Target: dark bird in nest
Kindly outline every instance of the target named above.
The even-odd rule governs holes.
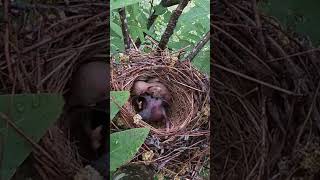
[[[67,121],[73,141],[77,144],[79,154],[83,157],[85,164],[103,157],[107,150],[107,125],[106,120],[108,117],[108,108],[109,100],[107,96],[109,89],[108,85],[109,81],[109,74],[110,72],[108,63],[104,61],[92,61],[81,65],[80,65],[79,69],[74,73],[70,82],[69,83],[70,90],[65,95],[66,104],[65,109],[68,119]]]
[[[96,103],[101,101],[106,100],[107,94],[109,90],[108,84],[109,82],[109,75],[110,71],[108,63],[103,61],[94,61],[81,65],[79,69],[73,74],[72,79],[70,83],[70,89],[68,93],[67,102],[66,100],[68,106],[92,106],[96,105]]]
[[[140,95],[142,96],[137,96],[134,98],[136,102],[138,105],[138,109],[139,113],[138,113],[142,118],[144,121],[149,122],[157,122],[161,121],[166,124],[166,129],[169,130],[170,126],[170,122],[167,116],[166,109],[168,108],[168,104],[163,98],[153,97],[149,95]]]

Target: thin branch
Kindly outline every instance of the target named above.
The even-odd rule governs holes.
[[[72,26],[71,27],[60,32],[55,35],[48,37],[42,40],[31,46],[24,48],[21,53],[24,54],[33,50],[41,46],[57,39],[76,30],[77,30],[82,27],[86,25],[87,25],[93,21],[97,18],[98,18],[102,17],[106,15],[105,12],[103,12],[89,18],[79,23]]]
[[[194,58],[204,46],[209,40],[210,38],[210,32],[209,30],[206,34],[197,44],[192,50],[190,54],[184,59],[186,60],[193,61]]]
[[[257,30],[257,36],[259,37],[257,37],[260,42],[260,45],[262,47],[257,49],[260,50],[262,54],[262,57],[265,58],[267,53],[266,45],[265,44],[265,40],[263,35],[262,26],[260,18],[258,11],[257,4],[256,0],[252,0],[252,4],[253,8],[252,6],[254,12],[256,25],[258,29]]]
[[[288,95],[297,96],[302,96],[302,94],[298,94],[296,93],[282,88],[271,84],[257,79],[253,78],[249,76],[236,71],[225,67],[217,64],[213,64],[213,66],[224,71],[228,72],[240,77],[248,80],[270,88],[286,94]]]
[[[320,79],[318,82],[317,88],[313,96],[312,101],[310,106],[306,117],[303,123],[300,127],[300,129],[297,136],[294,147],[298,147],[297,146],[300,142],[301,137],[310,118],[312,114],[317,102],[317,98],[320,90]]]
[[[125,10],[125,8],[124,7],[119,9],[119,13],[121,21],[122,33],[123,33],[125,48],[126,50],[130,49],[130,39],[129,35],[128,26]]]
[[[164,7],[169,7],[179,4],[180,0],[162,0],[160,1],[162,2],[158,3]],[[156,11],[154,10],[150,16],[149,16],[147,24],[147,30],[149,30],[154,23],[157,18],[160,15],[155,15]],[[141,41],[139,37],[135,43],[138,48],[141,44]],[[144,33],[144,37],[148,34]]]
[[[4,0],[3,4],[4,6],[4,15],[5,29],[5,33],[3,39],[4,43],[4,47],[5,57],[8,68],[9,77],[12,81],[13,80],[13,76],[11,60],[10,55],[9,37],[10,33],[9,26],[9,17],[8,13],[9,7],[9,0]]]
[[[161,3],[162,1],[161,5],[165,6],[163,7],[168,7],[176,5],[180,3],[180,0],[162,0]]]
[[[174,12],[172,14],[170,18],[169,22],[165,31],[161,38],[160,42],[159,43],[159,50],[164,50],[169,40],[173,33],[179,18],[182,13],[183,10],[187,5],[189,1],[190,0],[181,0],[178,6]]]

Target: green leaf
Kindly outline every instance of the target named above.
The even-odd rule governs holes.
[[[123,52],[125,48],[124,45],[123,39],[118,37],[111,37],[111,52],[114,53],[119,52]]]
[[[178,22],[177,27],[184,27],[180,30],[187,32],[191,30],[189,29],[196,30],[198,34],[203,34],[204,32],[199,31],[201,27],[200,27],[196,24],[193,23],[197,23],[202,25],[206,30],[204,31],[207,32],[210,28],[210,20],[209,16],[210,12],[210,1],[208,0],[202,0],[198,1],[195,1],[195,6],[190,9],[190,10],[186,12],[181,15]],[[192,20],[191,22],[189,21]]]
[[[190,23],[190,20],[194,21],[195,20],[202,20],[206,22],[208,27],[210,26],[210,24],[208,16],[210,12],[203,9],[203,8],[196,6],[186,13],[182,14],[179,19],[179,22],[188,23]]]
[[[179,40],[178,42],[174,41],[170,41],[168,47],[173,49],[175,50],[179,50],[179,49],[187,47],[188,45],[192,45],[192,43],[190,41],[183,39]],[[192,47],[190,47],[186,49],[186,51],[191,48]]]
[[[111,101],[110,102],[110,106],[111,110],[110,115],[110,121],[114,120],[113,119],[119,111],[120,110],[118,106],[122,107],[128,100],[130,95],[130,92],[128,91],[111,91],[110,94]]]
[[[209,14],[210,10],[210,0],[197,0],[199,1],[194,1],[195,5],[202,8],[203,10],[208,12]]]
[[[111,0],[110,3],[110,10],[112,10],[124,7],[130,5],[140,2],[142,0]]]
[[[161,15],[166,13],[167,10],[168,9],[160,4],[158,6],[157,4],[154,8],[155,12],[155,15]]]
[[[121,27],[117,24],[111,21],[110,23],[110,27],[121,39],[123,36]]]
[[[210,53],[209,49],[205,51],[202,50],[204,49],[202,49],[193,60],[192,63],[194,67],[195,67],[200,71],[207,74],[208,76],[210,73]]]
[[[144,41],[142,40],[144,40],[144,36],[143,32],[147,30],[145,29],[144,29],[138,26],[131,24],[130,28],[129,26],[129,31],[133,40],[136,40],[139,36],[140,40]]]
[[[0,147],[0,151],[2,159],[0,166],[0,179],[5,180],[9,180],[15,172],[16,170],[27,157],[33,148],[31,144],[11,126],[7,124],[7,117],[11,121],[22,131],[24,135],[32,139],[36,143],[39,141],[46,131],[58,118],[61,112],[64,101],[62,97],[58,95],[45,93],[43,94],[30,94],[8,95],[0,95],[0,113],[6,117],[0,116],[0,137],[3,141],[4,146]]]
[[[110,170],[111,172],[116,170],[116,169],[132,160],[132,159],[138,151],[141,146],[144,142],[149,133],[150,130],[147,128],[133,128],[135,129],[131,129],[111,134],[110,139],[111,139],[110,150]]]

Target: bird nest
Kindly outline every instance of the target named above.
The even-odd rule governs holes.
[[[132,98],[123,106],[113,125],[117,126],[121,125],[127,128],[145,127],[150,128],[151,132],[147,139],[140,150],[132,161],[137,163],[141,162],[146,164],[150,164],[158,170],[167,176],[172,177],[178,176],[188,178],[195,177],[200,171],[205,170],[209,160],[208,156],[209,152],[209,123],[208,119],[209,113],[209,78],[195,69],[189,61],[179,61],[177,57],[167,54],[157,55],[153,53],[144,54],[136,51],[131,51],[127,55],[120,56],[120,61],[112,60],[112,66],[111,89],[117,91],[122,90],[131,91],[135,81],[151,77],[158,78],[168,89],[172,97],[172,104],[169,108],[168,113],[168,117],[172,124],[171,128],[167,131],[164,123],[160,124],[150,124],[136,117],[137,113],[132,102]]]
[[[213,66],[215,74],[212,79],[215,83],[212,89],[214,93],[213,100],[216,112],[212,131],[214,135],[212,141],[214,145],[213,167],[215,179],[288,179],[318,177],[320,168],[317,162],[319,155],[315,149],[319,148],[319,106],[320,101],[317,97],[319,90],[319,49],[314,49],[306,38],[302,36],[283,28],[275,19],[260,12],[255,1],[242,0],[238,1],[232,0],[220,2],[219,7],[214,15],[215,20],[212,25],[214,50],[213,56],[214,62]]]
[[[66,90],[67,82],[71,77],[72,73],[80,63],[96,59],[107,59],[108,54],[106,50],[107,49],[109,37],[107,29],[107,20],[108,12],[106,12],[107,3],[103,1],[94,1],[96,2],[83,1],[71,2],[65,5],[63,1],[54,1],[49,3],[42,1],[47,4],[34,5],[27,2],[11,2],[7,12],[5,13],[9,18],[4,25],[8,24],[8,28],[1,28],[0,36],[9,39],[0,43],[1,50],[8,46],[7,51],[0,52],[0,85],[1,93],[5,94],[14,93],[36,93],[40,92],[61,93]],[[42,137],[41,142],[32,144],[34,150],[24,164],[35,172],[40,177],[31,179],[73,179],[73,177],[83,166],[76,148],[70,140],[68,136],[69,131],[64,131],[64,127],[56,124],[49,129],[44,137]],[[18,177],[29,173],[17,171],[15,175],[18,179],[28,179],[28,177]],[[31,139],[30,134],[25,135]],[[59,6],[65,6],[62,10]]]
[[[67,139],[65,133],[61,129],[56,126],[52,126],[46,134],[42,139],[40,143],[41,147],[41,153],[36,153],[38,152],[33,153],[35,159],[37,163],[33,165],[43,179],[72,179],[76,174],[82,167],[82,163],[80,158],[77,152],[77,148]]]
[[[164,125],[153,124],[149,124],[136,118],[137,113],[132,102],[132,98],[130,98],[127,104],[122,109],[120,113],[121,120],[128,128],[139,127],[149,127],[153,133],[159,136],[166,136],[182,134],[203,124],[202,119],[200,117],[199,112],[208,111],[209,82],[208,77],[204,75],[194,68],[189,61],[182,62],[176,57],[168,55],[155,55],[155,53],[143,54],[136,51],[132,51],[126,55],[122,56],[119,63],[114,60],[112,62],[112,76],[111,85],[113,90],[120,90],[131,91],[135,81],[138,80],[148,78],[158,78],[168,89],[172,97],[172,102],[168,110],[168,117],[172,124],[171,128],[167,131]]]

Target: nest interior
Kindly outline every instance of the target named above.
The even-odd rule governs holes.
[[[157,135],[168,135],[177,133],[180,131],[185,131],[191,125],[200,127],[201,123],[197,122],[198,118],[196,118],[198,112],[202,110],[208,102],[209,84],[208,77],[202,74],[194,68],[192,66],[190,62],[182,62],[175,60],[175,58],[168,55],[156,55],[153,53],[147,54],[143,54],[136,51],[133,51],[128,54],[128,61],[119,63],[113,63],[112,78],[112,89],[117,90],[124,90],[131,91],[133,85],[136,80],[157,77],[168,89],[172,97],[172,102],[168,109],[168,118],[173,124],[168,133],[163,125],[159,127],[152,124],[151,128]],[[127,126],[134,127],[133,116],[137,113],[129,99],[129,103],[126,104],[121,112],[121,114]],[[148,125],[147,123],[143,123],[144,125]]]

